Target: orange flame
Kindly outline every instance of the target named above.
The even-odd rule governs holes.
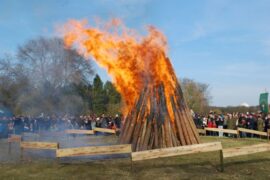
[[[67,46],[75,46],[81,54],[92,58],[102,67],[106,69],[113,80],[114,85],[120,93],[125,103],[124,114],[129,112],[138,98],[140,93],[145,86],[155,86],[163,82],[164,85],[167,102],[169,102],[170,95],[173,94],[177,80],[169,59],[166,57],[167,45],[166,37],[162,33],[152,26],[148,27],[148,33],[146,36],[138,35],[136,32],[125,27],[121,21],[117,19],[114,19],[109,22],[95,27],[89,27],[86,20],[81,21],[71,20],[63,26],[64,41]],[[172,118],[172,107],[167,103],[169,112]]]

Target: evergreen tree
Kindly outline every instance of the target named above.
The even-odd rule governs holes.
[[[111,115],[117,114],[118,113],[119,115],[121,108],[121,96],[117,91],[113,84],[109,81],[107,81],[104,86],[104,90],[108,99],[107,108],[107,113]]]
[[[93,82],[93,95],[92,99],[93,99],[92,103],[93,111],[94,113],[99,114],[106,113],[106,105],[108,101],[108,97],[107,99],[106,94],[103,88],[103,83],[98,74],[95,75]]]
[[[121,102],[121,96],[117,91],[113,84],[109,81],[107,81],[104,86],[104,88],[107,98],[108,96],[109,104],[117,104]]]

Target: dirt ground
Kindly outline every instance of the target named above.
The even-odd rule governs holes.
[[[35,151],[31,150],[24,153],[24,161],[20,161],[20,153],[18,144],[13,144],[11,154],[8,154],[8,145],[7,140],[3,139],[0,142],[0,179],[73,179],[137,179],[215,179],[270,179],[270,153],[261,153],[233,158],[225,159],[225,172],[222,173],[218,170],[219,166],[219,156],[218,152],[206,153],[159,159],[135,162],[132,170],[129,155],[115,156],[101,156],[77,158],[67,158],[61,159],[59,163],[55,158],[55,152],[51,151]],[[71,147],[95,145],[116,144],[117,140],[117,136],[106,136],[68,137],[54,137],[44,136],[43,138],[30,136],[23,139],[26,140],[55,141],[60,142],[60,147]],[[211,137],[201,137],[203,142],[221,141],[224,148],[232,147],[236,147],[266,142],[266,140],[256,139],[242,139]]]

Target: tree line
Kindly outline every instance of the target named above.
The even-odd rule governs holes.
[[[91,62],[79,54],[74,49],[66,48],[62,39],[58,38],[50,38],[40,37],[28,41],[17,48],[15,56],[6,55],[5,57],[0,58],[0,106],[7,108],[16,115],[29,115],[36,116],[43,113],[50,114],[72,114],[77,115],[82,114],[93,113],[100,114],[104,113],[112,115],[121,111],[121,96],[116,90],[112,82],[108,81],[104,83],[98,75],[95,75]],[[180,81],[187,104],[194,112],[204,112],[208,111],[211,98],[209,94],[209,86],[203,83],[199,83],[191,79],[185,78]]]

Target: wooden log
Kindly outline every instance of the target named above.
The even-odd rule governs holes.
[[[137,152],[132,152],[132,161],[138,161],[150,159],[160,158],[165,157],[169,157],[183,155],[198,153],[202,152],[206,152],[217,151],[222,150],[222,146],[220,142],[210,142],[212,143],[207,143],[192,145],[183,146],[175,147],[160,149],[149,150],[145,151]]]
[[[158,148],[159,143],[158,134],[158,129],[156,120],[154,119],[153,123],[154,129],[154,148]]]
[[[190,127],[192,131],[191,130],[191,135],[194,139],[194,142],[192,142],[196,144],[201,142],[200,141],[199,135],[197,131],[197,129],[194,122],[193,121],[189,108],[188,109],[186,104],[186,110],[185,112],[188,120],[189,126]]]
[[[9,143],[14,142],[21,142],[22,140],[22,136],[18,135],[11,135],[8,139],[8,141]]]
[[[186,122],[185,117],[183,114],[182,110],[180,108],[178,112],[177,110],[176,113],[178,113],[179,121],[181,124],[181,125],[183,132],[184,138],[187,146],[188,145],[192,144],[192,142],[189,135],[187,126]]]
[[[267,132],[263,132],[249,129],[242,128],[238,128],[238,131],[249,133],[258,135],[262,136],[266,136],[267,138]]]
[[[161,133],[162,137],[161,135],[162,139],[162,143],[160,147],[162,148],[166,148],[165,135],[165,130],[164,126],[161,126]]]
[[[188,132],[192,132],[190,136],[192,141],[193,141],[193,144],[200,143],[199,135],[196,129],[195,125],[191,116],[190,111],[185,101],[184,100],[183,92],[182,91],[179,82],[178,84],[177,82],[176,87],[175,95],[177,103],[180,109],[180,111],[184,111],[183,116],[181,116],[186,118],[182,118],[186,120],[186,126],[192,130]]]
[[[183,129],[184,133],[184,137],[187,144],[194,144],[195,142],[194,138],[194,134],[189,134],[192,132],[190,126],[189,120],[187,119],[184,99],[183,98],[180,93],[178,93],[179,90],[182,94],[181,88],[180,90],[176,89],[175,92],[175,97],[176,107],[178,111],[177,112],[179,115],[179,120]]]
[[[141,127],[143,122],[137,122],[135,127],[134,132],[132,136],[134,137],[132,137],[132,141],[131,144],[132,142],[132,147],[133,151],[134,151],[138,150],[138,146],[139,146],[138,142],[140,138],[139,132],[143,129]]]
[[[8,139],[8,153],[11,154],[11,143],[16,142],[21,142],[22,140],[22,136],[18,135],[11,135]]]
[[[94,131],[92,130],[85,130],[73,129],[69,129],[64,131],[66,132],[64,133],[69,134],[82,134],[93,135],[94,133]]]
[[[121,154],[130,153],[132,152],[130,144],[123,144],[125,145],[121,145],[103,146],[95,146],[85,147],[71,148],[57,149],[56,152],[56,157],[65,157],[84,156],[97,155],[116,154]]]
[[[155,130],[151,130],[149,142],[148,145],[149,143],[148,147],[143,148],[142,151],[145,150],[150,149],[154,149],[154,139],[155,141],[154,136],[154,131]],[[152,123],[151,128],[153,129],[154,127]]]
[[[176,105],[174,99],[174,98],[171,94],[171,102],[174,113],[175,118],[175,122],[177,130],[177,135],[181,145],[186,145],[186,141],[184,137],[184,129],[183,131],[182,126],[180,122],[180,118],[177,112]]]
[[[142,147],[141,150],[145,150],[149,149],[149,144],[152,150],[153,148],[154,150],[154,143],[155,137],[153,128],[154,126],[152,121],[149,121],[147,124],[146,131],[145,135],[144,140],[142,143]]]
[[[116,132],[116,130],[112,129],[102,128],[96,128],[92,131],[97,132],[101,132],[115,134]]]
[[[186,103],[184,101],[184,105],[180,111],[182,111],[183,114],[183,118],[185,122],[185,126],[186,125],[190,140],[191,140],[191,144],[195,144],[199,143],[199,136],[197,131],[195,125],[191,116],[190,110],[187,107]]]
[[[153,121],[156,115],[155,115],[157,107],[156,106],[156,93],[155,88],[153,88],[151,94],[152,94],[149,99],[150,99],[150,112],[146,119],[146,121],[143,127],[142,137],[140,143],[140,148],[138,149],[142,150],[153,149],[154,147],[154,138],[155,138],[154,134],[153,125]]]
[[[166,147],[173,147],[172,139],[171,139],[169,126],[169,122],[170,120],[168,111],[167,106],[165,93],[164,86],[163,84],[160,84],[159,89],[160,104],[161,108],[160,107],[161,111],[162,115],[163,113],[164,123],[163,121],[164,131]]]
[[[125,117],[124,118],[123,124],[120,131],[121,132],[119,138],[120,144],[122,140],[123,142],[124,132],[126,132],[126,130],[129,126],[131,122],[130,117],[131,119],[132,114],[134,114],[134,109]]]
[[[237,136],[238,132],[239,131],[235,130],[227,129],[215,128],[205,128],[205,131],[220,132],[231,134],[236,134]]]
[[[29,142],[23,141],[20,145],[22,149],[57,149],[59,146],[57,142],[41,142],[33,141]]]
[[[149,131],[148,127],[147,127],[149,123],[146,119],[148,118],[144,119],[142,123],[144,124],[141,126],[141,129],[139,133],[139,138],[138,138],[136,151],[142,150],[143,146],[143,142],[146,137],[147,130],[148,131]],[[150,115],[145,115],[148,116]]]
[[[237,156],[253,154],[255,153],[262,152],[270,151],[270,144],[268,143],[261,143],[263,144],[259,144],[253,145],[245,146],[233,148],[228,148],[223,150],[223,154],[224,158],[234,157]]]
[[[39,134],[37,133],[29,132],[25,132],[21,135],[25,136],[29,136],[34,137],[35,136],[39,136]]]
[[[134,151],[138,151],[140,145],[138,141],[142,138],[141,135],[143,128],[140,127],[143,127],[143,123],[147,123],[146,122],[145,118],[147,117],[147,105],[148,97],[148,93],[147,93],[143,101],[143,103],[141,109],[139,113],[138,118],[136,121],[136,123],[134,131],[132,135],[132,148]]]
[[[145,88],[140,95],[138,102],[137,101],[136,107],[134,113],[133,115],[132,113],[132,117],[131,117],[129,126],[127,127],[125,132],[121,132],[125,134],[125,135],[122,136],[120,140],[121,143],[129,143],[131,142],[133,131],[134,133],[135,126],[137,122],[137,118],[139,114],[142,107],[142,104],[145,97],[146,99],[145,94],[147,94],[147,90],[149,89]]]

